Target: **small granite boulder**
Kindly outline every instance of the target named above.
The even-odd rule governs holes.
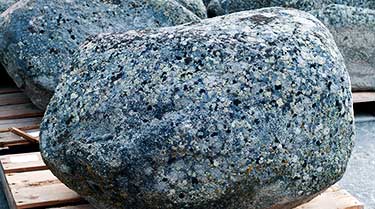
[[[150,30],[132,31],[121,34],[106,34],[90,39],[82,45],[73,62],[72,71],[64,75],[48,108],[41,126],[41,141],[40,146],[44,160],[56,176],[98,208],[113,209],[257,209],[270,208],[289,209],[312,198],[340,179],[344,172],[351,152],[354,134],[352,104],[349,77],[342,57],[328,29],[312,15],[296,10],[277,8],[267,8],[203,20],[198,23]]]
[[[0,61],[19,87],[23,88],[34,103],[42,109],[46,107],[63,72],[68,71],[72,55],[78,47],[88,36],[103,32],[114,32],[127,31],[131,29],[141,29],[176,25],[201,19],[182,5],[182,1],[191,8],[200,8],[199,14],[204,15],[205,8],[201,0],[196,0],[198,6],[194,5],[195,0],[86,0],[75,1],[67,0],[20,0],[0,16]]]
[[[330,30],[340,50],[343,54],[351,79],[352,87],[353,91],[375,90],[375,10],[352,7],[341,5],[331,5],[322,9],[311,11],[311,13],[320,19]]]

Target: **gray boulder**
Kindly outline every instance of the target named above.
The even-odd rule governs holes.
[[[121,34],[105,34],[92,38],[83,44],[73,62],[72,70],[64,76],[48,108],[41,126],[41,152],[46,163],[56,176],[98,208],[159,209],[255,209],[272,208],[289,209],[312,198],[340,179],[344,172],[352,147],[354,132],[350,83],[343,59],[328,29],[311,15],[297,10],[277,8],[268,8],[203,20],[199,23],[151,30],[131,31]]]
[[[18,1],[16,0],[0,0],[0,13],[4,12],[6,10],[12,5]]]
[[[1,62],[19,87],[23,88],[34,103],[42,109],[46,107],[63,72],[68,71],[71,58],[77,48],[88,36],[103,32],[116,32],[127,31],[131,29],[140,29],[176,25],[192,21],[196,21],[200,19],[181,4],[182,0],[177,1],[173,0],[100,0],[65,1],[57,0],[21,0],[0,16],[0,54]],[[187,0],[189,6],[194,5],[192,0]]]
[[[306,11],[317,8],[319,8],[323,5],[325,0],[208,0],[207,3],[207,11],[209,17],[213,17],[232,13],[241,11],[250,10],[268,7],[277,6],[295,8]]]
[[[320,19],[331,31],[337,44],[344,56],[345,60],[351,79],[353,91],[375,90],[375,10],[352,7],[341,5],[331,5],[322,9],[312,11],[310,12]]]
[[[326,5],[335,4],[341,4],[349,6],[368,8],[375,8],[375,0],[205,0],[205,4],[207,5],[208,16],[213,17],[232,13],[242,11],[262,8],[267,7],[271,7],[278,6],[285,7],[294,8],[306,11],[309,11],[313,9],[320,9]]]

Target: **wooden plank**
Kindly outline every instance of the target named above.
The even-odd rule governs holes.
[[[17,209],[14,199],[14,198],[12,194],[8,185],[8,181],[7,180],[4,171],[3,173],[3,168],[1,164],[0,165],[0,170],[1,168],[0,175],[0,180],[2,184],[2,188],[3,190],[8,203],[9,208],[12,209]]]
[[[4,133],[0,133],[0,148],[3,147],[8,147],[20,145],[26,145],[31,143],[29,142],[23,138],[13,133],[9,132],[2,132]],[[39,129],[33,129],[31,130],[24,131],[27,133],[34,136],[36,138],[39,132]]]
[[[375,92],[354,92],[352,93],[353,97],[353,103],[358,103],[371,102],[375,102]]]
[[[3,132],[9,132],[9,128],[11,127],[15,127],[20,129],[23,130],[29,130],[39,128],[39,124],[41,123],[42,117],[34,117],[32,118],[28,118],[14,119],[0,120],[0,133]]]
[[[21,137],[14,134],[10,132],[2,132],[4,133],[0,133],[0,147],[9,147],[9,145],[18,144],[31,144],[25,140]]]
[[[26,104],[10,105],[0,106],[0,120],[9,119],[14,119],[21,118],[32,117],[43,116],[44,112],[36,108],[33,104],[30,103]]]
[[[42,170],[40,171],[36,171],[16,173],[11,173],[5,174],[10,190],[15,202],[18,209],[41,207],[49,207],[57,205],[80,202],[82,199],[77,193],[71,190],[62,183],[48,170]]]
[[[0,90],[0,94],[4,94],[13,93],[20,92],[22,91],[18,88],[12,87],[1,87]]]
[[[296,207],[295,209],[364,209],[364,205],[346,191],[338,186],[334,185],[327,190],[326,191],[309,202],[300,206]]]
[[[34,152],[30,153],[15,154],[0,156],[0,162],[3,168],[3,172],[5,173],[9,173],[24,172],[29,171],[44,170],[48,169],[44,162],[43,161],[40,152]]]
[[[60,207],[46,208],[49,209],[95,209],[95,208],[88,204],[84,204],[82,205],[70,206]]]
[[[13,133],[23,138],[31,143],[39,143],[39,136],[35,137],[31,135],[26,132],[14,127],[12,127],[8,130]]]
[[[4,105],[8,105],[21,104],[30,103],[30,99],[22,92],[15,92],[17,93],[0,94],[0,106]]]

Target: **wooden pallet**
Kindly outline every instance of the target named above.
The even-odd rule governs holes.
[[[78,194],[68,188],[57,179],[47,168],[43,162],[39,152],[31,153],[6,155],[0,157],[1,169],[0,173],[3,183],[4,191],[6,191],[6,196],[11,209],[21,209],[42,207],[49,208],[72,209],[93,209],[89,204],[76,205],[83,201]],[[337,185],[335,185],[308,203],[300,206],[294,209],[362,209],[365,207],[359,201]],[[74,206],[54,207],[58,205],[68,205],[75,204]]]
[[[10,209],[41,208],[52,207],[61,205],[78,204],[85,201],[75,192],[71,190],[58,180],[46,166],[42,160],[39,152],[33,152],[35,153],[30,153],[6,155],[0,157],[1,166],[1,170],[0,174],[6,196]]]
[[[31,102],[28,98],[20,89],[12,87],[2,87],[0,90],[0,147],[9,147],[23,145],[27,145],[31,143],[20,136],[10,132],[9,128],[13,127],[18,128],[27,132],[28,133],[34,133],[39,131],[39,126],[41,122],[44,112],[36,108]]]

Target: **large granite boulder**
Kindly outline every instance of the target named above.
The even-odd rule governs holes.
[[[347,68],[348,68],[351,79],[353,91],[375,90],[375,10],[352,7],[341,5],[331,5],[322,9],[312,11],[310,12],[320,19],[331,31],[337,44],[344,56]]]
[[[181,4],[184,0],[84,0],[79,1],[43,0],[21,0],[0,16],[0,61],[19,87],[24,88],[27,94],[36,105],[43,109],[47,106],[62,73],[68,71],[72,55],[78,47],[88,36],[103,32],[116,32],[127,31],[131,29],[137,29],[176,25],[200,19],[196,15]],[[192,6],[195,0],[187,0],[187,5]],[[201,0],[197,0],[204,10],[205,8]]]
[[[91,39],[84,43],[73,62],[72,71],[64,75],[48,108],[41,126],[41,152],[46,163],[57,177],[98,208],[159,209],[211,209],[290,208],[310,199],[340,179],[344,172],[351,152],[353,140],[353,115],[349,76],[346,71],[344,61],[328,29],[311,15],[297,10],[277,8],[267,8],[204,20],[199,23],[151,30],[131,31],[121,34],[105,34]]]
[[[12,5],[18,1],[16,0],[0,0],[0,13],[4,12],[4,11],[10,7]]]

